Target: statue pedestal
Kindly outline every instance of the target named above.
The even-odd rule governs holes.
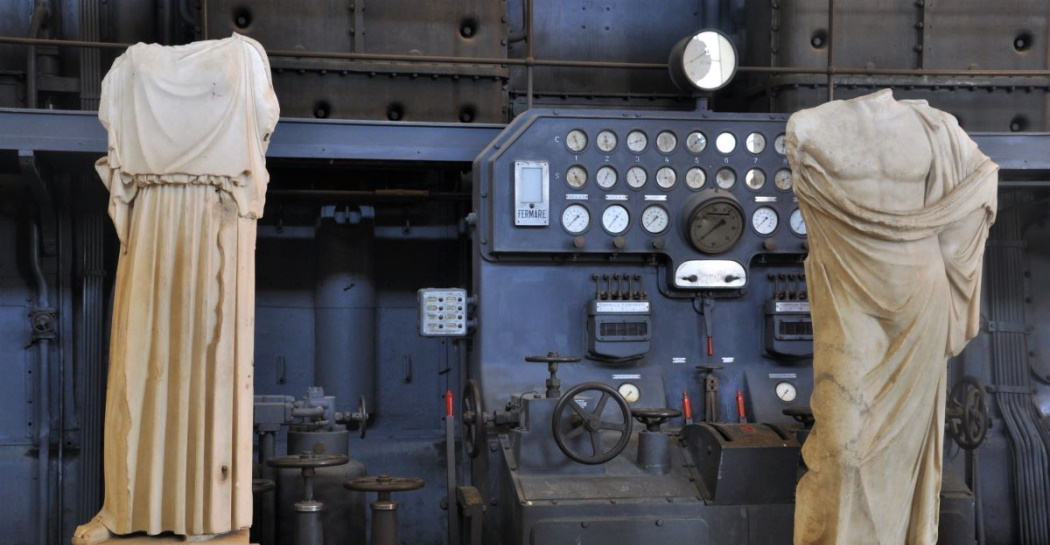
[[[151,536],[143,534],[136,534],[125,536],[115,536],[97,543],[96,545],[163,545],[176,544],[199,543],[203,545],[249,545],[249,529],[245,529],[209,538],[197,538],[181,536],[172,534],[164,534],[156,536]]]

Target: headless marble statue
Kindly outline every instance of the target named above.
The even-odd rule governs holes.
[[[929,107],[925,101],[895,101],[889,89],[848,101],[836,101],[794,114],[789,120],[786,146],[799,202],[807,228],[810,252],[805,264],[814,324],[814,392],[810,402],[816,423],[802,451],[809,470],[797,486],[794,543],[798,545],[934,545],[937,539],[946,383],[946,359],[958,353],[977,332],[984,241],[995,216],[998,167],[981,153],[951,115]]]
[[[108,131],[109,153],[95,165],[110,194],[109,212],[121,243],[114,298],[104,440],[105,503],[96,517],[76,530],[73,544],[88,545],[131,534],[168,535],[180,540],[204,540],[218,536],[225,542],[246,542],[251,519],[251,481],[254,309],[254,257],[257,219],[261,216],[268,177],[264,154],[279,115],[266,54],[256,41],[236,35],[230,38],[172,47],[136,44],[119,57],[103,81],[99,118]]]

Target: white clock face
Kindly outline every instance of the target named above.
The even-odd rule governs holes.
[[[630,215],[626,208],[621,205],[618,204],[607,207],[602,215],[602,224],[606,231],[613,235],[617,235],[621,234],[627,230],[630,224]]]
[[[616,184],[617,178],[617,174],[616,170],[608,166],[602,166],[597,172],[595,178],[596,184],[603,189],[611,189]]]
[[[612,130],[603,130],[596,136],[596,145],[599,150],[607,153],[612,151],[617,146],[617,136]]]
[[[640,189],[647,183],[647,173],[644,168],[637,166],[633,166],[626,172],[626,182],[628,186],[634,189]]]
[[[675,184],[677,179],[675,171],[669,167],[661,167],[656,174],[656,180],[657,184],[661,189],[668,190],[672,188]]]
[[[695,131],[688,135],[686,142],[686,147],[691,153],[696,154],[703,152],[707,144],[707,139],[703,132]]]
[[[668,131],[664,131],[657,134],[656,145],[658,150],[665,154],[672,153],[677,146],[678,140],[674,133]]]
[[[588,209],[580,204],[570,204],[563,212],[561,221],[564,229],[571,234],[579,234],[584,232],[589,228],[590,222],[590,214]]]
[[[735,73],[737,63],[736,52],[732,44],[725,36],[713,31],[705,31],[697,34],[690,39],[686,46],[681,60],[683,72],[693,85],[702,90],[715,90],[727,84]]]
[[[778,225],[779,219],[775,210],[769,207],[760,207],[753,212],[752,221],[752,225],[755,231],[761,235],[768,235],[774,232]]]
[[[574,152],[580,152],[587,146],[587,137],[586,133],[578,129],[572,129],[566,136],[565,142],[567,147]]]
[[[566,174],[566,183],[574,189],[579,189],[583,187],[587,180],[587,172],[582,166],[574,165],[569,168]]]
[[[797,390],[794,384],[784,381],[783,381],[776,384],[775,388],[775,392],[779,400],[786,403],[794,402],[797,397]]]
[[[624,399],[628,403],[636,403],[640,398],[640,390],[634,383],[622,383],[618,388],[618,392]]]
[[[641,218],[641,224],[644,230],[651,234],[658,234],[664,232],[667,228],[669,224],[669,214],[666,209],[658,205],[651,205],[643,211]]]
[[[648,140],[646,134],[640,130],[633,130],[627,134],[627,146],[630,151],[636,153],[640,153],[645,150],[648,144]]]
[[[699,167],[693,167],[688,170],[686,176],[686,183],[689,188],[695,190],[703,188],[706,183],[706,173]]]

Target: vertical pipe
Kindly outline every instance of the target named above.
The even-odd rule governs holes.
[[[526,57],[527,63],[526,67],[527,71],[527,109],[532,109],[533,105],[534,81],[534,38],[535,38],[533,26],[534,17],[533,0],[528,0],[526,14],[526,40],[527,52]]]
[[[50,406],[49,393],[50,339],[42,336],[36,343],[39,360],[38,372],[39,392],[37,403],[38,439],[38,498],[37,543],[45,545],[49,543],[48,536],[50,517]],[[39,228],[34,221],[31,226],[30,235],[30,261],[37,294],[36,308],[43,309],[51,307],[48,286],[42,270],[40,259],[40,243]]]
[[[828,15],[827,72],[828,100],[829,102],[834,100],[834,41],[835,36],[834,27],[834,0],[828,0]]]

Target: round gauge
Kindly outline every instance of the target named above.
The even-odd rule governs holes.
[[[674,151],[678,143],[676,135],[669,131],[662,131],[657,135],[656,142],[656,147],[661,153],[668,154]]]
[[[775,173],[774,180],[776,186],[779,190],[788,191],[792,189],[793,184],[791,171],[787,169],[780,169]]]
[[[607,153],[612,151],[617,146],[617,136],[612,130],[601,130],[596,137],[596,145],[599,150]]]
[[[640,153],[646,149],[648,142],[646,134],[640,130],[634,130],[627,134],[627,147],[631,152]]]
[[[786,154],[786,150],[785,146],[786,136],[785,134],[780,134],[775,138],[774,143],[774,148],[777,154],[782,155],[782,156]]]
[[[797,397],[797,390],[794,384],[784,381],[776,383],[775,392],[779,400],[786,403],[793,402]]]
[[[703,188],[706,182],[706,173],[699,167],[692,167],[687,171],[686,178],[686,184],[690,189],[697,190]]]
[[[707,144],[706,136],[702,132],[694,131],[689,134],[686,141],[686,147],[691,153],[696,154],[703,152]]]
[[[641,224],[644,230],[651,234],[659,234],[665,231],[669,224],[670,219],[667,210],[658,205],[651,205],[644,210],[641,217]]]
[[[583,150],[587,144],[587,136],[585,132],[578,129],[573,129],[567,134],[565,142],[569,150],[577,153]]]
[[[736,182],[736,173],[728,166],[717,171],[715,182],[718,187],[724,189],[732,189]]]
[[[624,399],[627,403],[636,403],[640,398],[640,389],[634,383],[622,383],[618,388],[618,392]]]
[[[584,232],[590,227],[590,214],[588,209],[584,206],[580,204],[571,204],[563,210],[561,221],[563,227],[568,233],[576,235]]]
[[[661,167],[656,174],[656,184],[662,189],[667,190],[672,189],[676,182],[676,172],[670,167]]]
[[[715,147],[721,153],[727,155],[733,152],[736,147],[736,137],[731,133],[727,132],[723,132],[716,137]]]
[[[773,208],[764,206],[756,209],[751,218],[752,226],[757,233],[764,236],[772,234],[776,229],[779,222],[779,218],[776,211]]]
[[[629,168],[626,174],[626,182],[628,186],[634,189],[640,189],[647,183],[647,173],[644,168],[638,166],[634,166]]]
[[[738,60],[735,48],[730,40],[724,35],[716,31],[705,30],[682,40],[672,49],[668,63],[672,80],[680,89],[688,90],[712,91],[724,86],[734,77]]]
[[[791,231],[797,235],[805,237],[807,233],[806,225],[801,213],[800,209],[795,209],[791,214],[789,220],[789,224]]]
[[[739,240],[743,233],[744,216],[741,208],[734,200],[724,197],[716,197],[705,200],[690,213],[687,225],[687,234],[690,241],[695,248],[702,252],[712,254],[724,252],[733,247]]]
[[[579,189],[583,187],[587,180],[587,171],[581,166],[575,165],[570,167],[566,173],[566,181],[569,186],[575,189]]]
[[[596,174],[595,179],[596,184],[601,188],[607,190],[612,188],[616,184],[617,178],[617,171],[613,168],[608,166],[604,166],[599,168]]]
[[[623,205],[615,204],[606,208],[602,215],[602,225],[609,234],[616,235],[621,234],[627,230],[630,224],[630,218],[628,210]]]
[[[754,132],[748,135],[745,141],[745,146],[748,151],[753,154],[760,154],[765,150],[766,144],[766,140],[762,133]]]
[[[748,171],[745,176],[745,183],[747,187],[753,190],[758,190],[762,188],[766,180],[765,174],[761,169],[753,168]]]

